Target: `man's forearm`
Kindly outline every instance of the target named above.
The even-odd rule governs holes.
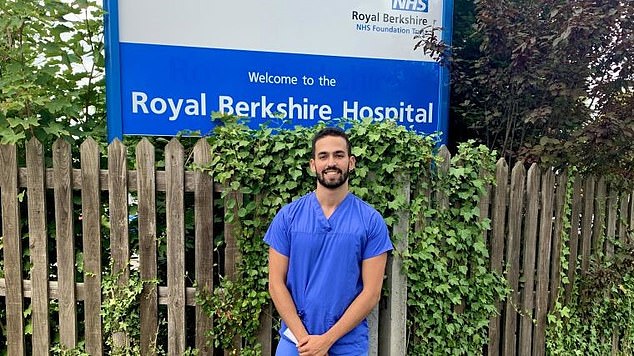
[[[380,293],[364,290],[357,296],[346,310],[340,319],[324,334],[333,344],[342,337],[357,326],[360,322],[366,318],[367,316],[377,304],[380,298]]]
[[[280,316],[293,333],[298,340],[304,339],[303,338],[308,335],[306,329],[298,315],[296,307],[288,290],[285,285],[270,285],[270,294],[277,311]]]
[[[362,270],[363,288],[361,292],[348,307],[342,316],[324,335],[333,343],[342,337],[359,324],[371,311],[375,307],[379,300],[381,295],[381,288],[388,254],[384,253],[383,254],[364,260],[362,266]]]

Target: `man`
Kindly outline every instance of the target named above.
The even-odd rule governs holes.
[[[276,355],[298,355],[302,356],[341,355],[359,356],[368,354],[368,330],[366,317],[379,301],[388,251],[392,249],[386,224],[378,212],[349,191],[348,182],[349,173],[355,168],[356,159],[351,154],[351,145],[345,132],[336,128],[324,128],[313,137],[310,167],[317,177],[316,190],[285,206],[277,213],[264,238],[269,247],[269,291],[275,306],[282,319],[279,342]]]

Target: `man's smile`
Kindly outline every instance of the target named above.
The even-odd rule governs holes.
[[[331,169],[333,168],[322,171],[322,174],[326,175],[329,174],[342,174],[342,171],[338,169]]]

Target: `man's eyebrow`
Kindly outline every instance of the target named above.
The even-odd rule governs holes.
[[[344,153],[347,151],[343,150],[339,150],[331,151],[323,150],[325,151],[321,151],[317,152],[317,155],[323,154],[334,153],[332,154]]]

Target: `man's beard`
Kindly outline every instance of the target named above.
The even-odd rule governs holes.
[[[349,168],[344,171],[337,168],[330,168],[324,170],[320,173],[317,174],[317,179],[320,184],[325,188],[334,190],[342,186],[348,179],[349,173]],[[328,180],[325,178],[326,172],[334,170],[341,175],[335,180]]]

